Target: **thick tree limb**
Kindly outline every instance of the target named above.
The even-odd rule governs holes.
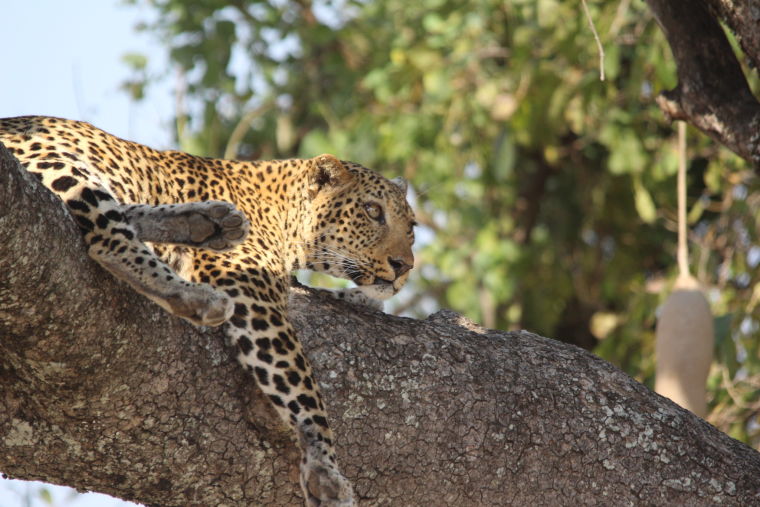
[[[605,362],[577,348],[526,333],[504,333],[482,329],[447,311],[420,322],[357,309],[313,293],[298,292],[292,298],[292,316],[317,370],[337,433],[342,467],[367,505],[620,504],[750,504],[760,501],[760,455],[650,391]],[[153,505],[291,505],[297,502],[295,451],[285,437],[270,429],[275,421],[225,347],[220,330],[198,330],[177,320],[122,286],[86,258],[79,235],[60,203],[0,150],[0,470],[9,476],[71,485]]]
[[[663,92],[656,100],[668,119],[687,121],[753,164],[756,168],[760,169],[760,105],[751,92],[741,68],[719,23],[712,15],[703,1],[685,2],[662,0],[646,0],[666,36],[676,62],[679,82],[674,90]],[[755,36],[743,38],[746,49],[757,40],[757,17],[746,19],[745,24],[754,23]],[[751,61],[757,61],[760,46],[754,46],[752,51],[748,51]],[[713,4],[725,3],[714,0]]]
[[[748,58],[751,66],[760,70],[760,31],[758,27],[760,20],[760,6],[756,1],[750,0],[704,0],[711,12],[731,29],[744,53]]]

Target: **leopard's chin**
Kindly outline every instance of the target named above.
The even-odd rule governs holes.
[[[358,288],[364,295],[372,299],[383,300],[390,298],[398,292],[394,287],[392,283],[383,280],[384,283],[376,283],[368,285],[360,285]]]

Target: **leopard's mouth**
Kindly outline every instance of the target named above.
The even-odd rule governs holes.
[[[400,287],[395,287],[393,282],[389,280],[374,276],[371,283],[359,285],[359,289],[368,297],[378,300],[384,300],[389,298],[396,294]]]
[[[354,282],[361,286],[378,286],[382,287],[387,286],[392,286],[396,283],[397,279],[387,279],[377,275],[366,273],[353,278]]]
[[[404,284],[402,280],[403,275],[392,279],[383,277],[371,272],[354,270],[355,271],[348,271],[346,277],[354,282],[357,286],[367,288],[371,290],[373,288],[384,294],[387,293],[395,294]]]
[[[368,287],[373,286],[382,287],[393,286],[396,280],[391,280],[383,278],[379,276],[366,273],[353,273],[350,275],[350,279],[355,282],[358,286],[363,287]]]
[[[370,277],[366,274],[362,272],[354,271],[346,271],[346,277],[355,283],[360,286],[369,285],[368,280]]]

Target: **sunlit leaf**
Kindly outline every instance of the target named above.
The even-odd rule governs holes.
[[[49,505],[53,505],[53,497],[48,488],[43,487],[38,490],[38,492],[39,498],[45,503]]]
[[[641,219],[647,223],[652,223],[656,218],[656,208],[649,192],[642,183],[638,175],[635,175],[633,179],[634,183],[634,197],[636,209]]]

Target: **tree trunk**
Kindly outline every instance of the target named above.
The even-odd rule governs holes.
[[[582,350],[526,332],[506,333],[484,329],[447,310],[419,322],[349,306],[313,291],[293,290],[291,316],[316,368],[336,432],[341,465],[365,505],[628,504],[750,504],[760,502],[760,455],[651,391],[602,360]],[[170,316],[114,279],[87,258],[79,233],[60,202],[19,166],[0,145],[0,452],[0,471],[14,478],[41,480],[101,492],[150,505],[291,505],[300,503],[297,481],[297,453],[249,378],[238,367],[220,329],[198,329]]]

